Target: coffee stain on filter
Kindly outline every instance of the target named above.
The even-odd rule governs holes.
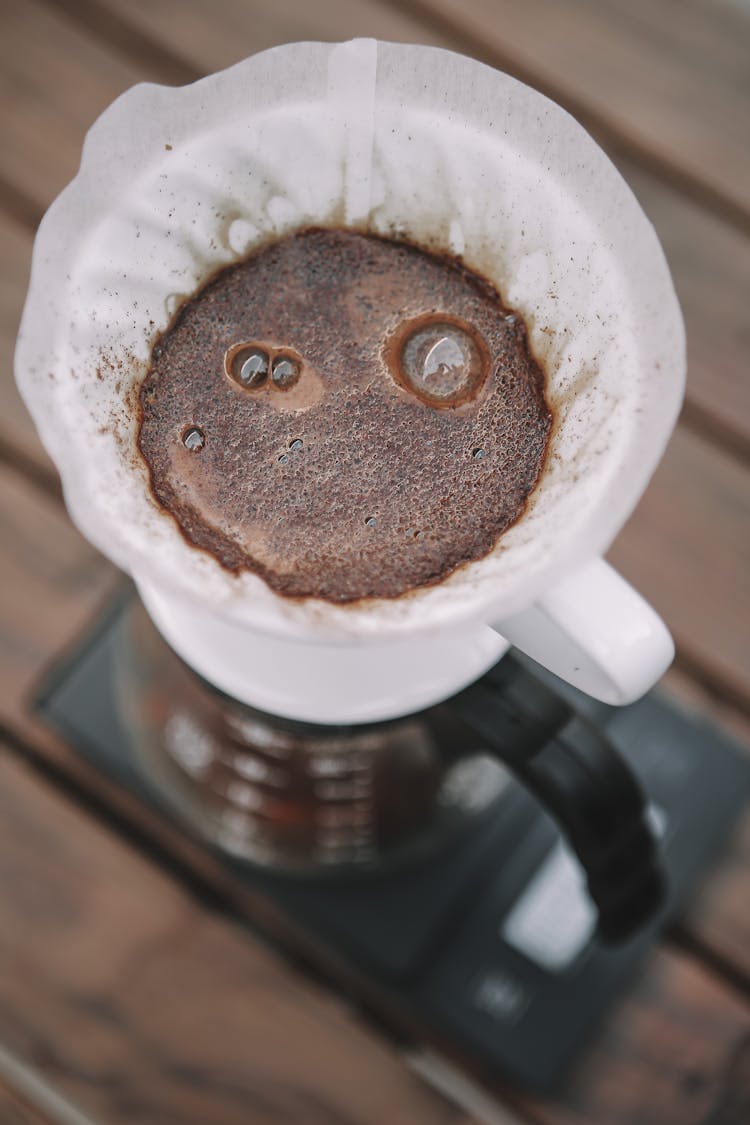
[[[230,571],[253,570],[283,596],[349,603],[372,597],[399,598],[414,587],[434,584],[492,549],[501,533],[519,516],[540,472],[549,424],[542,372],[530,354],[519,317],[510,317],[493,287],[445,255],[436,256],[408,243],[329,229],[310,229],[286,237],[221,272],[185,306],[164,339],[142,397],[143,417],[138,443],[151,468],[153,492],[192,544],[212,553]],[[207,439],[199,460],[186,458],[172,437],[187,425],[201,425]],[[277,561],[272,565],[256,551],[252,528],[272,527]],[[273,384],[273,368],[278,359],[297,365],[298,379],[288,390]],[[247,326],[261,326],[258,336],[245,338]]]

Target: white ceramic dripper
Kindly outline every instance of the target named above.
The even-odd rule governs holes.
[[[629,189],[603,153],[568,114],[531,89],[486,66],[442,50],[361,40],[343,44],[296,44],[273,49],[181,90],[139,85],[119,99],[89,131],[79,175],[52,206],[40,228],[16,358],[18,383],[63,481],[69,511],[86,536],[133,576],[154,621],[177,653],[214,685],[261,710],[317,722],[367,722],[405,714],[451,695],[486,670],[512,641],[562,677],[609,702],[628,702],[650,687],[671,660],[671,639],[657,615],[600,558],[634,507],[663,451],[680,407],[684,378],[684,336],[679,310],[659,243]],[[545,472],[522,518],[487,557],[403,598],[338,607],[318,600],[286,602],[254,574],[232,575],[184,540],[172,518],[154,503],[136,441],[138,388],[147,371],[151,346],[184,299],[209,275],[266,240],[315,223],[354,226],[453,251],[491,280],[527,323],[533,351],[545,368],[555,420]]]

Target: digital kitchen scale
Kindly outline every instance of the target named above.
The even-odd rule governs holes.
[[[356,998],[388,1028],[415,1047],[436,1048],[484,1075],[547,1091],[558,1084],[666,920],[674,915],[708,862],[716,854],[750,795],[750,765],[728,738],[705,721],[685,713],[654,692],[629,707],[611,708],[594,702],[535,667],[534,671],[596,721],[633,767],[649,797],[651,821],[659,837],[667,887],[665,901],[654,917],[627,943],[606,947],[596,936],[596,914],[578,863],[561,839],[555,825],[516,781],[507,779],[474,828],[441,853],[405,868],[331,881],[272,874],[206,846],[234,883],[252,893],[251,921],[279,940],[270,916],[288,920],[291,931],[309,935],[304,957]],[[91,764],[161,816],[190,834],[144,768],[142,758],[118,712],[115,682],[117,644],[135,594],[130,590],[117,599],[80,646],[51,672],[37,699],[40,713]]]

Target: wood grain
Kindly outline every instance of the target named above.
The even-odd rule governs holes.
[[[747,533],[750,516],[750,492],[746,467],[703,439],[678,427],[650,485],[632,517],[615,542],[609,558],[658,609],[674,633],[679,654],[696,674],[708,677],[742,707],[750,700],[750,645],[743,623],[750,617],[750,537]]]
[[[390,6],[377,0],[321,0],[313,6],[294,0],[276,0],[272,5],[254,0],[239,4],[232,0],[212,0],[209,19],[204,0],[161,0],[157,3],[140,0],[54,0],[90,25],[95,20],[98,34],[107,36],[115,47],[119,29],[123,23],[137,30],[145,40],[154,42],[175,56],[198,76],[222,69],[257,51],[288,42],[303,41],[337,41],[363,36],[395,41],[445,45],[447,36],[424,19],[411,17],[403,4]],[[107,25],[106,16],[118,22]]]
[[[564,1094],[553,1102],[524,1103],[533,1120],[545,1125],[745,1125],[750,1114],[750,1006],[688,959],[662,950],[655,954],[614,1016],[605,1022],[595,1045],[571,1079]]]
[[[619,158],[621,169],[635,190],[664,243],[685,313],[689,348],[688,400],[694,416],[723,444],[750,451],[750,381],[745,378],[748,337],[745,297],[750,281],[750,240],[665,186],[632,162]],[[32,197],[42,209],[76,167],[85,131],[99,111],[135,80],[164,78],[153,59],[115,67],[107,53],[77,26],[35,1],[15,10],[0,49],[13,64],[13,112],[0,133],[6,156],[6,178],[11,177],[14,189]],[[248,53],[272,42],[283,41],[291,20],[301,18],[297,4],[287,0],[287,7],[264,9],[260,20],[250,21],[250,9],[232,4],[226,20],[207,21],[203,4],[188,5],[166,47],[198,46],[201,28],[208,37],[210,65],[222,65],[235,57],[238,41]],[[3,303],[3,347],[15,331],[27,275],[29,252],[24,253],[20,231],[6,220],[11,257],[4,267],[4,285],[9,291]],[[29,454],[39,448],[14,394],[3,386],[0,395],[9,400],[11,415],[0,414],[0,437]],[[56,78],[62,90],[77,89],[84,71],[89,98],[63,97],[50,112],[43,92],[48,88],[43,56],[55,55]],[[142,10],[149,30],[157,32],[170,5],[148,5]],[[325,6],[324,16],[357,18],[360,4],[341,6],[341,0]],[[419,38],[420,24],[396,20],[391,37]],[[35,54],[28,58],[24,44],[32,36]],[[3,365],[1,379],[7,384],[9,367]],[[55,133],[52,147],[45,140],[46,132]],[[45,172],[40,177],[39,160],[45,161]]]
[[[13,502],[1,513],[12,532],[0,545],[0,635],[4,642],[0,651],[0,683],[6,684],[15,674],[9,711],[5,713],[13,726],[25,722],[25,709],[17,703],[40,667],[56,648],[60,646],[62,634],[69,634],[91,613],[91,594],[99,582],[106,584],[109,570],[69,525],[57,506],[19,477],[5,472],[0,497]],[[151,894],[148,889],[152,882],[173,886],[169,880],[138,856],[132,860],[136,874],[122,873],[109,857],[109,846],[89,843],[91,834],[97,837],[108,833],[98,825],[91,824],[82,813],[50,793],[39,800],[27,798],[31,805],[22,814],[36,825],[35,832],[47,827],[29,853],[40,855],[46,863],[50,854],[60,858],[63,867],[29,877],[19,865],[18,852],[0,842],[0,865],[8,881],[15,880],[32,891],[29,909],[42,912],[25,923],[31,935],[30,944],[36,948],[41,965],[49,964],[45,943],[54,940],[56,955],[63,959],[58,968],[62,980],[74,973],[77,959],[91,972],[97,941],[108,945],[115,958],[118,950],[93,926],[93,935],[87,943],[74,926],[72,936],[60,931],[60,925],[75,910],[84,911],[86,929],[93,925],[86,914],[89,909],[96,914],[103,900],[106,918],[127,945],[132,940],[140,948],[138,928],[134,937],[130,919],[133,897],[144,897],[149,918],[156,899],[161,899],[162,892]],[[702,904],[696,904],[693,916],[698,919],[697,937],[712,949],[718,945],[720,953],[743,965],[746,959],[747,920],[741,905],[748,900],[750,865],[742,848],[729,854],[728,861],[718,869],[702,893],[710,897]],[[15,975],[36,979],[37,1003],[68,1028],[71,1042],[78,1044],[75,1064],[63,1063],[53,1055],[53,1068],[47,1076],[75,1099],[83,1101],[81,1082],[91,1081],[91,1064],[83,1064],[102,1037],[108,1043],[112,1032],[94,1031],[79,1013],[68,1011],[59,995],[59,984],[23,964]],[[193,992],[172,976],[161,986],[165,991],[156,993],[166,1006],[168,986],[184,994],[185,1010],[179,1009],[179,1018],[168,1020],[162,1030],[165,1043],[177,1033],[175,1030],[182,1022],[190,1023],[190,1004],[204,1010],[211,983],[197,983]],[[53,819],[47,810],[51,802],[62,819],[61,834],[75,842],[74,824],[79,820],[87,825],[81,846],[71,843],[62,848],[48,831]],[[267,1003],[255,977],[222,984],[222,1004],[230,992],[253,997],[253,1005]],[[121,1037],[117,1050],[127,1053],[127,1067],[138,1068],[142,1065],[143,1046],[125,1046],[134,1034],[132,1022],[124,1022],[117,1033]],[[679,1120],[677,1108],[681,1107],[680,1080],[673,1068],[668,1095],[662,1091],[660,1098],[668,1100],[672,1116],[663,1120]],[[47,1057],[36,1040],[11,1041],[14,1048],[38,1066]],[[111,886],[107,898],[95,869],[92,873],[82,859],[87,850],[103,860]],[[16,840],[23,840],[22,823],[0,801],[0,821]],[[4,909],[0,911],[0,936],[3,926],[19,920],[17,901],[3,896]],[[216,1096],[217,1079],[210,1067],[203,1095],[206,1099],[197,1103],[203,1107]],[[56,558],[46,560],[41,568],[34,562],[45,541],[54,541]],[[125,813],[139,830],[149,833],[153,826],[131,806]],[[198,1069],[207,1068],[201,1053],[208,1046],[200,1036],[190,1060]],[[170,1088],[155,1095],[161,1113],[172,1098],[186,1096]],[[183,901],[184,893],[174,886],[171,896],[165,897],[166,925],[179,929],[167,908],[174,896]],[[130,981],[114,977],[108,982],[112,993],[130,992]],[[3,780],[0,788],[15,809],[24,803],[16,799],[12,785]],[[6,964],[16,940],[11,933],[4,953],[0,937],[0,965]],[[243,911],[249,907],[237,896],[232,900],[231,889],[216,887]],[[32,615],[13,616],[16,604],[35,607]],[[295,1005],[297,979],[288,982],[289,1006]],[[93,1111],[102,1112],[102,1102],[82,1102]],[[1,1024],[1,1013],[6,1003],[0,994],[0,1042],[5,1034]],[[673,987],[684,1005],[681,979]],[[195,968],[196,981],[206,972],[205,966]],[[724,1007],[720,989],[716,1000],[717,1009]],[[192,862],[189,848],[181,853],[188,863]],[[208,1054],[214,1068],[220,1067],[215,1055]],[[144,989],[151,990],[149,973],[146,973]],[[46,1033],[51,1044],[55,1040],[51,1026]],[[309,1030],[300,1031],[300,1043],[304,1043]],[[79,1076],[69,1087],[70,1072]],[[133,952],[131,959],[135,965],[141,955]],[[161,847],[175,843],[162,837]],[[131,854],[124,845],[111,846]],[[677,1025],[682,1025],[684,1013],[681,1010]],[[154,970],[154,977],[159,979],[162,969]],[[107,1084],[100,1076],[94,1084]],[[698,1011],[691,1018],[700,1023]],[[628,1067],[640,1065],[630,1059]],[[29,794],[35,787],[29,779]],[[280,979],[274,987],[283,989]],[[138,1102],[138,1114],[145,1108]],[[591,1116],[582,1119],[600,1121]]]
[[[360,1025],[343,1002],[321,993],[248,934],[193,903],[179,887],[11,759],[0,759],[0,963],[0,1037],[77,1104],[111,1123],[224,1122],[392,1122],[406,1124],[455,1122],[458,1114],[408,1076],[392,1051]],[[749,1006],[689,957],[664,950],[651,958],[627,999],[611,1015],[561,1101],[523,1103],[531,1119],[555,1124],[594,1122],[599,1125],[697,1125],[748,1095],[738,1063],[750,1026]]]
[[[706,957],[731,979],[739,981],[746,992],[750,989],[750,809],[741,818],[712,865],[691,896],[670,934],[677,942]],[[676,703],[693,714],[697,723],[708,723],[719,728],[734,739],[740,751],[750,755],[750,717],[720,703],[692,679],[673,668],[668,673],[661,687]]]
[[[340,39],[360,35],[453,47],[517,74],[568,106],[613,145],[654,165],[670,180],[709,198],[747,230],[750,223],[750,164],[744,124],[749,112],[750,23],[745,12],[730,0],[707,5],[704,0],[668,0],[659,5],[625,0],[535,0],[521,5],[509,0],[389,0],[382,4],[329,0],[310,9],[290,0],[271,6],[220,0],[211,7],[217,19],[206,22],[202,0],[164,0],[156,5],[146,0],[75,0],[72,8],[89,21],[104,13],[180,58],[197,73],[219,69],[257,49],[300,39]]]
[[[32,241],[29,231],[18,222],[0,211],[0,242],[3,248],[3,261],[0,273],[0,453],[42,473],[52,482],[56,473],[38,438],[32,421],[22,401],[14,380],[13,361],[15,342],[29,275]]]
[[[389,1],[421,17],[437,20],[437,26],[484,60],[513,72],[554,98],[631,152],[720,211],[747,232],[750,228],[750,149],[747,144],[747,122],[750,111],[750,19],[746,8],[729,0],[662,0],[657,5],[645,0],[505,0],[408,0],[405,5]]]
[[[728,968],[730,974],[747,989],[750,984],[750,811],[744,816],[716,862],[696,889],[687,907],[677,932],[678,941],[683,934],[690,949],[709,955],[711,959]]]
[[[0,620],[6,647],[8,636],[15,638],[9,649],[5,648],[0,669],[3,684],[15,670],[12,700],[19,698],[45,658],[60,644],[60,634],[70,631],[91,611],[92,568],[97,579],[100,565],[93,551],[77,535],[54,504],[16,477],[8,481],[7,475],[0,495],[5,499],[12,497],[13,534],[4,540],[0,561],[0,590],[9,592],[5,600],[0,602]],[[710,899],[694,911],[704,925],[710,919],[709,933],[699,931],[700,938],[711,946],[718,941],[723,954],[744,956],[746,924],[741,904],[747,901],[750,867],[742,849],[718,870],[705,889]],[[83,871],[73,881],[61,876],[57,892],[39,875],[32,881],[22,878],[11,853],[0,845],[0,853],[22,881],[39,889],[34,898],[41,909],[47,898],[74,893],[64,889],[67,881],[73,882],[84,899],[94,895],[92,877]],[[33,564],[50,532],[59,558],[45,561],[41,570]],[[34,605],[33,619],[13,628],[12,610],[16,604]],[[68,953],[72,962],[79,954],[86,963],[90,960],[90,949],[77,936]],[[124,901],[116,928],[127,935],[128,900]],[[84,1034],[80,1051],[90,1051],[93,1032]],[[38,931],[54,932],[57,924],[51,916]],[[15,835],[16,829],[0,806],[0,819]],[[76,852],[69,870],[76,870],[81,856]],[[255,997],[255,985],[247,981],[246,992]],[[76,1040],[80,1029],[76,1022],[71,1027],[71,1034]],[[38,982],[42,991],[52,988],[52,982]],[[141,894],[139,878],[134,882],[134,893]],[[72,821],[82,814],[68,811]],[[122,886],[122,878],[114,876],[115,885]],[[175,1025],[163,1030],[166,1037]],[[16,707],[12,708],[11,719],[16,718]],[[290,984],[290,991],[293,995],[297,984]],[[81,1096],[78,1088],[70,1096]],[[116,902],[106,909],[116,910]],[[46,823],[46,812],[39,814]],[[116,887],[112,892],[119,901]]]
[[[42,209],[75,169],[85,132],[99,111],[133,81],[164,78],[154,59],[113,65],[109,54],[82,29],[35,0],[16,8],[0,45],[0,61],[5,53],[14,109],[0,130],[6,161],[5,177],[12,179],[14,189],[35,199],[35,206]],[[750,240],[683,198],[631,162],[620,160],[621,169],[634,188],[665,245],[685,312],[689,346],[688,398],[692,410],[722,443],[750,450],[750,381],[745,377],[748,337],[745,297],[750,279]],[[305,18],[294,0],[252,18],[252,9],[231,3],[224,18],[208,20],[204,3],[187,4],[164,47],[178,50],[203,44],[211,67],[234,59],[240,42],[244,54],[292,36],[290,24]],[[14,334],[28,271],[28,251],[25,255],[17,227],[9,230],[11,260],[3,267],[9,312],[3,311],[3,333]],[[8,398],[12,414],[0,413],[0,437],[28,453],[39,449],[12,390],[0,387],[0,405]],[[142,12],[141,22],[155,35],[170,12],[171,4],[124,6],[117,0],[108,0],[122,18]],[[368,7],[331,0],[318,18],[324,21],[365,19]],[[46,56],[55,56],[55,79],[63,92],[79,88],[84,73],[87,98],[66,95],[49,106]],[[420,38],[420,24],[392,16],[391,38]],[[9,370],[3,363],[1,378],[6,385]],[[27,39],[33,39],[33,53],[26,52]],[[312,33],[300,25],[296,36]],[[382,19],[389,15],[378,7]]]
[[[142,69],[127,64],[39,0],[25,0],[20,4],[3,4],[0,43],[0,102],[5,110],[0,118],[0,144],[3,154],[2,176],[26,199],[37,218],[77,171],[85,130],[118,94],[144,77]]]
[[[732,547],[743,527],[739,520],[746,511],[747,479],[735,463],[691,435],[680,433],[639,510],[615,547],[615,556],[627,573],[668,617],[686,651],[697,660],[698,666],[716,672],[716,661],[724,661],[731,675],[730,690],[744,695],[746,684],[744,650],[727,654],[725,638],[739,646],[743,637],[737,629],[736,609],[747,601],[746,569]],[[5,681],[14,700],[14,722],[28,724],[19,693],[26,688],[43,662],[65,639],[66,630],[73,632],[73,622],[82,621],[96,600],[85,595],[78,603],[70,587],[43,589],[35,579],[35,556],[43,557],[48,548],[47,529],[54,526],[56,541],[64,545],[77,541],[83,550],[81,561],[85,574],[96,557],[45,503],[41,512],[36,508],[33,491],[11,474],[3,517],[14,533],[9,540],[16,554],[3,560],[8,615],[17,615],[10,649],[4,653],[8,675]],[[39,631],[35,640],[18,635],[18,614],[25,603],[40,609],[34,617]],[[694,592],[698,574],[706,628],[694,629]],[[734,363],[738,372],[741,340],[739,301],[736,305]],[[711,278],[721,269],[720,256],[727,248],[720,245],[718,255],[706,257]],[[15,224],[9,224],[13,246],[22,248],[23,238]],[[26,660],[30,645],[44,643],[35,660]],[[46,622],[55,622],[62,608],[64,624],[49,631]],[[708,254],[712,245],[709,220],[703,246]],[[85,594],[98,588],[83,581],[78,590]],[[662,512],[668,512],[669,540],[665,537]],[[697,285],[702,263],[692,260]],[[654,565],[655,543],[659,543],[660,567]],[[31,563],[20,549],[30,543]],[[710,323],[698,314],[692,320],[701,325]],[[700,302],[696,302],[695,313],[701,313]],[[14,423],[8,432],[18,433]],[[664,203],[665,215],[672,210]],[[698,486],[692,478],[697,470]],[[9,636],[6,619],[4,637]]]
[[[15,470],[0,465],[0,681],[0,722],[15,729],[24,728],[28,722],[28,693],[53,653],[65,646],[95,611],[114,584],[114,570],[77,532],[60,504],[46,495]]]
[[[212,1125],[290,1123],[310,1125],[383,1125],[451,1125],[460,1114],[406,1071],[395,1053],[352,1015],[344,1002],[320,991],[244,930],[196,905],[173,881],[26,771],[17,761],[2,756],[0,768],[0,1039],[83,1109],[109,1123]]]
[[[116,95],[137,80],[182,82],[275,43],[304,38],[342,39],[356,34],[457,46],[530,77],[597,126],[664,241],[686,314],[691,364],[688,412],[645,498],[613,549],[612,558],[666,616],[678,639],[689,696],[703,680],[702,711],[721,699],[749,708],[750,656],[742,635],[750,597],[746,527],[750,497],[746,459],[750,426],[746,297],[750,275],[747,230],[750,155],[737,129],[747,106],[745,14],[728,0],[670,0],[648,7],[645,0],[530,0],[522,6],[507,0],[414,0],[408,3],[278,0],[273,5],[213,0],[28,0],[3,6],[0,51],[1,144],[0,231],[5,251],[0,284],[0,461],[0,504],[0,725],[13,736],[19,758],[0,757],[0,1040],[102,1124],[304,1122],[469,1125],[469,1120],[409,1076],[396,1054],[340,1000],[312,985],[243,928],[208,908],[209,891],[237,915],[275,920],[218,874],[205,854],[105,782],[28,717],[27,694],[50,657],[71,641],[116,581],[114,571],[77,535],[56,500],[30,482],[33,475],[48,485],[50,470],[10,379],[10,355],[25,284],[33,222],[76,169],[85,129]],[[663,948],[647,966],[558,1101],[519,1103],[524,1119],[548,1125],[735,1125],[750,1119],[750,1016],[737,986],[750,978],[750,812],[673,933],[681,949]],[[0,1121],[13,1125],[51,1125],[54,1117],[0,1081]],[[86,799],[76,805],[22,764],[25,753],[52,772]],[[88,799],[142,847],[141,853],[83,809]],[[721,707],[719,716],[743,733],[743,722]],[[184,888],[204,886],[200,900]]]
[[[750,290],[750,239],[674,190],[660,183],[652,174],[613,153],[614,159],[656,230],[666,254],[685,319],[688,370],[687,387],[688,420],[728,452],[739,453],[746,461],[750,452],[750,379],[747,374],[750,351],[750,320],[747,309]]]

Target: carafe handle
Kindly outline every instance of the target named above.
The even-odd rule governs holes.
[[[648,821],[646,797],[635,774],[599,728],[513,659],[503,659],[490,673],[446,703],[481,741],[482,747],[497,757],[536,798],[556,822],[583,866],[590,894],[599,914],[598,935],[604,943],[624,942],[653,917],[664,899],[664,879],[659,865],[657,840]]]

